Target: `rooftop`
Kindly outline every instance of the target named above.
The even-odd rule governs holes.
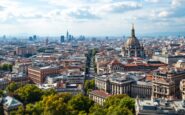
[[[14,107],[22,105],[22,103],[14,98],[9,96],[5,96],[7,97],[3,98],[3,106],[7,107],[8,108]]]
[[[102,97],[106,98],[107,97],[112,95],[107,93],[107,92],[100,90],[93,90],[93,91],[89,93]]]
[[[179,111],[180,112],[184,113],[185,112],[185,108],[184,104],[185,105],[184,101],[180,100],[172,100],[172,101],[161,99],[154,99],[150,100],[144,99],[138,99],[137,97],[136,101],[136,105],[137,107],[135,108],[140,109],[138,110],[142,113],[143,112],[147,113],[148,110],[148,113],[152,114],[156,113],[154,114],[160,114],[158,113],[166,115],[166,114],[170,115],[168,114],[175,115],[179,115]]]

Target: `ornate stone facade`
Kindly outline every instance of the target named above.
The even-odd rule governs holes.
[[[154,96],[154,98],[158,98],[173,99],[180,98],[181,94],[180,96],[180,91],[179,84],[180,86],[180,81],[185,78],[185,72],[182,70],[176,69],[178,68],[172,68],[172,67],[170,68],[166,67],[162,68],[162,67],[158,69],[159,70],[154,71],[153,75],[152,86],[153,90],[152,92],[152,96]]]
[[[183,101],[184,99],[185,101],[185,79],[183,79],[180,83],[180,89]]]
[[[122,94],[126,94],[132,97],[134,97],[138,96],[144,98],[150,98],[152,93],[152,86],[151,82],[142,81],[138,81],[132,78],[131,75],[127,75],[122,73],[117,72],[119,73],[107,74],[109,75],[103,75],[95,77],[95,83],[96,89],[102,90],[108,93],[113,95]],[[137,75],[133,77],[135,78],[139,77]],[[146,77],[141,77],[140,75],[141,79],[143,79]]]

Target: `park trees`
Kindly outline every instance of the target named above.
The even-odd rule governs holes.
[[[69,104],[69,106],[72,110],[80,112],[81,111],[86,111],[84,112],[88,113],[90,108],[94,103],[92,100],[85,96],[81,94],[80,94],[73,96],[71,100],[70,100],[68,104]]]
[[[11,112],[12,115],[19,115],[17,114],[24,115],[88,115],[86,114],[93,115],[133,115],[134,111],[134,100],[128,96],[124,94],[120,95],[115,95],[108,97],[105,101],[104,105],[102,106],[96,104],[90,99],[82,94],[72,95],[68,93],[56,93],[55,90],[51,89],[47,90],[42,90],[37,87],[34,85],[29,84],[24,86],[17,89],[13,87],[11,91],[14,91],[15,95],[15,97],[23,102],[24,102],[24,106],[18,108],[18,110],[14,111]],[[92,80],[91,82],[91,80],[87,82],[87,89],[89,89],[93,88],[94,81]]]
[[[43,94],[43,91],[36,86],[34,85],[28,84],[30,85],[26,85],[22,87],[21,87],[15,91],[16,97],[24,103],[30,103],[35,102],[40,100]]]

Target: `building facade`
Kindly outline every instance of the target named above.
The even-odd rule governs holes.
[[[183,79],[180,83],[180,90],[182,95],[182,99],[185,100],[185,79]]]
[[[162,67],[158,69],[159,70],[154,71],[153,76],[152,85],[153,89],[152,89],[153,91],[152,96],[154,96],[154,98],[164,98],[168,99],[179,98],[181,97],[180,92],[180,87],[179,89],[180,81],[185,78],[185,72],[183,70],[179,70],[176,68],[170,68],[166,67],[162,68]]]
[[[102,90],[95,90],[89,93],[89,98],[90,98],[94,101],[100,105],[103,105],[105,101],[106,98],[112,95]]]
[[[16,50],[16,55],[22,56],[31,55],[32,55],[36,53],[36,48],[33,46],[29,46],[25,47],[23,46],[21,47],[17,47]]]
[[[181,55],[153,55],[152,58],[153,59],[164,63],[167,64],[171,65],[176,63],[177,62],[179,61],[177,60],[183,60],[185,57],[185,56]]]
[[[59,74],[60,72],[60,68],[58,66],[54,66],[40,67],[35,67],[31,66],[29,67],[28,68],[28,76],[33,83],[40,84],[44,83],[45,79],[48,75]]]
[[[115,73],[113,74],[103,75],[95,77],[95,88],[106,92],[113,95],[122,94],[126,94],[132,97],[135,97],[150,98],[152,94],[152,84],[151,82],[143,81],[139,81],[134,78],[138,77],[136,76],[133,77],[117,73]]]
[[[150,98],[152,94],[152,83],[151,82],[141,81],[136,81],[135,83],[131,84],[131,97],[136,98],[136,97],[145,98]]]

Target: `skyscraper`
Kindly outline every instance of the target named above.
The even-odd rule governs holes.
[[[46,38],[45,43],[46,47],[47,46],[49,41],[48,38]]]
[[[60,38],[60,42],[63,43],[65,42],[65,36],[62,35]]]
[[[35,35],[33,35],[33,40],[36,40],[37,38],[37,36]]]
[[[69,33],[67,29],[66,38],[67,42],[69,39]]]

